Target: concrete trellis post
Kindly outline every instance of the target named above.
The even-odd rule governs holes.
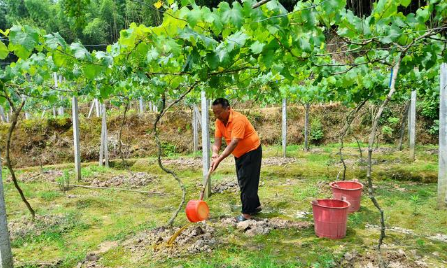
[[[79,116],[78,101],[76,96],[73,96],[72,103],[72,117],[73,131],[74,149],[75,171],[76,177],[79,182],[81,179],[81,165],[80,160],[81,162],[80,155],[80,139],[79,134],[80,136],[79,127]]]
[[[142,97],[140,97],[139,100],[139,113],[142,114],[143,114],[145,109],[144,104]]]
[[[285,98],[283,98],[282,103],[282,149],[284,159],[286,157],[287,139],[287,99]]]
[[[107,130],[106,111],[106,105],[102,103],[102,124],[101,137],[100,154],[100,158],[99,165],[101,166],[106,165],[104,166],[109,167],[108,148],[108,139]]]
[[[203,90],[201,93],[202,125],[201,123],[202,129],[202,146],[203,168],[203,183],[205,183],[210,166],[210,148],[209,123],[209,111],[208,100],[206,99],[206,95]],[[205,193],[205,197],[208,197],[211,193],[211,184],[209,180],[207,186]]]
[[[1,118],[2,122],[6,122],[6,118],[5,114],[4,109],[1,105],[0,108],[0,120]]]
[[[440,85],[440,103],[439,126],[439,154],[438,158],[439,163],[438,182],[438,199],[437,203],[439,208],[447,208],[447,63],[441,64]]]
[[[196,156],[198,149],[198,145],[199,141],[198,136],[199,138],[198,131],[198,123],[199,119],[196,110],[198,110],[197,105],[194,104],[193,106],[192,113],[192,121],[193,139],[193,150],[194,156]]]
[[[415,150],[416,130],[416,92],[414,89],[411,93],[411,102],[409,112],[409,140],[410,154],[410,158],[413,162],[415,159]]]

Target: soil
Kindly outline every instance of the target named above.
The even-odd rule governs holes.
[[[276,218],[268,219],[259,219],[255,218],[241,222],[237,223],[234,217],[228,218],[223,218],[220,222],[223,227],[227,226],[231,226],[235,227],[244,234],[248,236],[254,236],[260,234],[268,234],[271,230],[276,229],[295,229],[298,231],[302,229],[308,228],[314,225],[310,222],[306,221],[301,222],[291,221]]]
[[[239,190],[237,179],[238,178],[227,177],[229,178],[224,178],[220,181],[219,182],[212,185],[212,193],[222,193],[226,191],[233,192],[238,192]]]
[[[297,162],[297,160],[296,158],[292,158],[274,157],[270,157],[268,158],[264,158],[262,161],[262,165],[265,166],[285,166],[285,165]]]
[[[10,237],[11,241],[13,241],[19,238],[24,238],[30,236],[36,237],[40,235],[47,230],[57,226],[59,228],[64,228],[65,225],[67,225],[65,218],[61,216],[49,215],[42,216],[37,214],[34,221],[31,221],[30,217],[23,217],[19,219],[13,220],[8,221],[8,229],[10,233]]]
[[[201,168],[202,166],[202,158],[180,158],[176,159],[162,159],[162,163],[165,165],[172,165],[176,167],[177,168],[187,169],[194,168]]]
[[[145,186],[149,184],[158,180],[158,178],[144,172],[138,172],[134,173],[130,173],[123,175],[114,176],[110,178],[106,178],[105,180],[101,178],[87,178],[83,180],[91,185],[89,186],[106,187],[113,187],[126,186],[132,188],[136,188]]]
[[[132,252],[133,258],[139,258],[145,255],[149,252],[155,258],[170,258],[200,252],[211,252],[217,243],[215,236],[215,230],[209,222],[200,222],[189,226],[179,235],[171,245],[168,244],[169,239],[181,228],[177,227],[171,228],[161,227],[148,231],[144,231],[123,242],[123,246]]]
[[[131,188],[136,188],[145,186],[149,184],[158,180],[158,177],[152,175],[145,172],[131,172],[111,177],[107,175],[101,174],[101,176],[94,175],[90,177],[83,177],[82,183],[92,186],[101,187],[116,187],[125,186]],[[42,172],[29,172],[22,174],[18,176],[18,180],[25,183],[40,182],[46,181],[44,182],[56,183],[64,174],[62,170],[46,170]],[[11,178],[9,175],[6,182],[11,182]]]
[[[395,268],[417,268],[430,267],[422,260],[414,261],[409,258],[404,250],[400,249],[396,250],[388,250],[384,247],[383,251],[382,256],[379,257],[377,251],[368,251],[363,254],[359,255],[356,251],[346,252],[342,261],[338,264],[340,267],[353,268],[380,268],[379,263],[380,257],[386,266],[384,267]]]

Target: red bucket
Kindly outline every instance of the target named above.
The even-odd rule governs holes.
[[[187,217],[190,222],[198,222],[203,221],[208,219],[209,215],[209,208],[206,202],[202,200],[190,200],[187,204],[186,209],[186,213]]]
[[[331,199],[319,199],[312,201],[313,214],[314,220],[314,226],[315,232],[318,237],[324,237],[332,239],[340,239],[346,236],[347,219],[348,211],[350,204],[348,201]]]
[[[363,184],[359,183],[359,182],[355,180],[353,181],[337,181],[330,183],[331,189],[332,187],[333,198],[341,200],[342,198],[346,198],[346,199],[351,205],[348,210],[350,214],[357,211],[360,209],[360,204],[362,193],[363,188]]]

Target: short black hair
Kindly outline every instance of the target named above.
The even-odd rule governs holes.
[[[214,100],[212,104],[213,106],[216,105],[221,105],[223,109],[224,108],[230,107],[230,105],[228,100],[224,98],[218,98]]]

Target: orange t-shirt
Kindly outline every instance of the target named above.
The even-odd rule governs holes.
[[[235,157],[239,158],[246,153],[256,149],[260,146],[260,141],[259,137],[251,123],[248,121],[247,117],[236,111],[230,109],[230,115],[226,127],[223,122],[219,120],[216,120],[215,125],[215,138],[220,138],[224,137],[228,145],[234,137],[240,139],[238,144],[232,153]]]

